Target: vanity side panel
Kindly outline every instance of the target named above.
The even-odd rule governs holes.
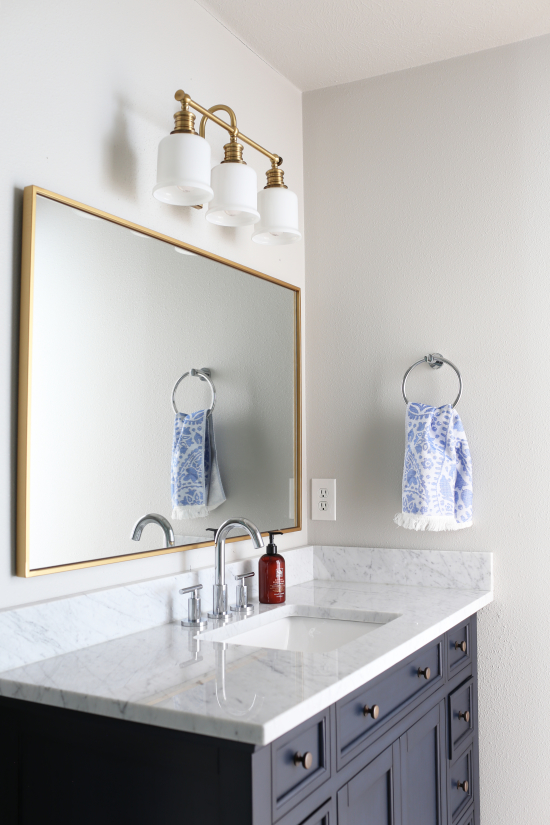
[[[18,788],[17,809],[10,820],[2,807],[1,825],[34,825],[45,820],[45,814],[58,825],[120,825],[123,821],[136,825],[148,825],[152,822],[177,822],[184,818],[187,823],[206,825],[245,825],[252,822],[251,760],[255,747],[146,725],[0,697],[0,730],[11,730],[10,752],[17,754],[16,775],[8,759],[8,767],[14,787]]]
[[[10,825],[19,822],[18,812],[19,786],[19,773],[18,769],[19,757],[19,750],[17,730],[17,715],[13,713],[5,713],[0,706],[0,822]]]

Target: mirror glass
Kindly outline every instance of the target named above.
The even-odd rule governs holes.
[[[300,529],[295,479],[299,473],[298,323],[299,290],[163,238],[118,221],[35,192],[29,303],[30,349],[26,537],[27,575],[59,567],[165,549],[163,532],[156,524],[146,526],[138,543],[130,539],[135,522],[149,512],[169,519],[178,547],[213,541],[207,527],[216,527],[229,516],[248,516],[262,531]],[[212,418],[219,474],[226,499],[206,515],[172,518],[171,469],[175,419],[172,401],[173,386],[186,371],[207,368],[217,396]],[[210,385],[190,374],[178,386],[174,399],[179,413],[207,410],[213,401]]]

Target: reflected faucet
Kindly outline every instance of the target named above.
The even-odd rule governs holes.
[[[236,527],[241,527],[250,535],[255,549],[262,548],[264,544],[258,528],[249,520],[243,517],[234,517],[223,522],[216,532],[215,559],[215,582],[213,588],[213,607],[212,612],[208,613],[209,618],[216,619],[225,619],[229,617],[227,601],[227,585],[225,579],[225,541],[229,533]]]
[[[133,529],[131,537],[133,541],[139,541],[141,537],[144,527],[149,524],[157,524],[163,530],[166,548],[175,546],[175,536],[170,522],[163,516],[158,514],[151,513],[144,516],[138,520]]]
[[[216,698],[219,706],[223,709],[230,715],[237,718],[245,718],[249,716],[255,707],[258,696],[255,692],[251,703],[247,707],[242,704],[242,695],[239,689],[238,698],[231,700],[227,697],[226,684],[226,652],[227,644],[214,644],[215,652],[216,678],[215,683]],[[261,694],[260,700],[264,698]]]

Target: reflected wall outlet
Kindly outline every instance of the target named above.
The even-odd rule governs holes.
[[[312,479],[311,496],[311,518],[314,520],[336,520],[336,479]]]

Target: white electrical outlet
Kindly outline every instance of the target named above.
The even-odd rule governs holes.
[[[336,479],[312,479],[311,494],[311,518],[314,520],[336,520]]]

